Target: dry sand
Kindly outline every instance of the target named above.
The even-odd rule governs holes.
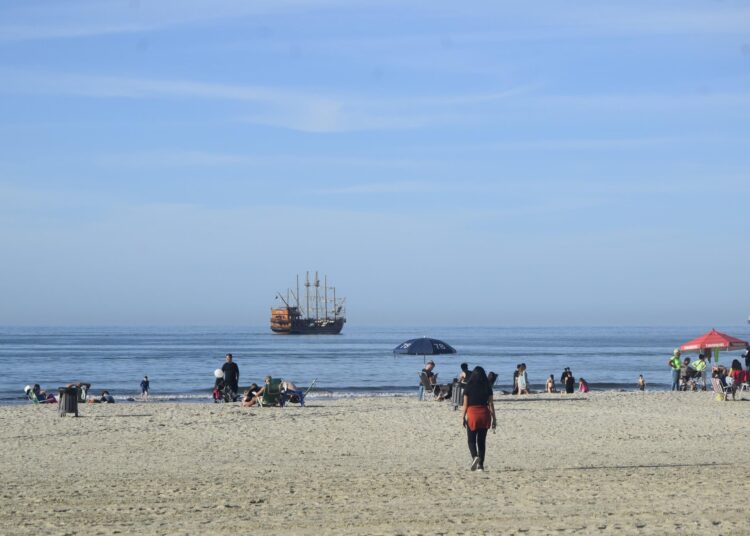
[[[488,436],[487,472],[469,472],[470,459],[459,415],[447,402],[419,402],[414,398],[380,398],[310,401],[308,407],[244,409],[234,405],[137,403],[82,407],[82,418],[58,417],[54,407],[0,407],[0,529],[3,534],[324,534],[502,534],[749,534],[747,506],[750,486],[746,465],[750,443],[750,402],[715,402],[711,393],[653,393],[567,395],[497,396],[498,432]]]

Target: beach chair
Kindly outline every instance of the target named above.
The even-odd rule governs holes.
[[[726,386],[721,382],[720,378],[714,377],[713,376],[712,381],[713,390],[716,394],[717,400],[726,401],[728,400],[728,395],[732,394],[732,387]]]
[[[305,399],[306,395],[310,392],[317,380],[317,378],[311,382],[310,386],[306,389],[304,391],[300,389],[294,390],[285,390],[280,393],[279,401],[281,407],[285,407],[288,402],[299,402],[300,406],[304,407],[305,403]]]
[[[276,406],[280,405],[281,392],[280,388],[281,380],[280,378],[271,378],[269,383],[265,384],[262,395],[258,400],[258,404],[260,407],[267,406]]]
[[[36,405],[55,403],[58,401],[51,399],[39,400],[35,393],[32,391],[27,392],[27,397],[29,401]]]
[[[434,389],[435,385],[431,383],[429,378],[426,372],[422,371],[423,372],[418,373],[420,380],[420,384],[418,394],[418,400],[423,401],[428,399],[435,400]],[[434,376],[437,381],[437,373]]]

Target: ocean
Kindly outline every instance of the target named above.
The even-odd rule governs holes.
[[[221,367],[226,353],[231,352],[240,368],[240,387],[253,382],[261,384],[265,375],[287,378],[302,388],[317,379],[313,397],[410,394],[417,393],[418,373],[424,364],[421,356],[393,357],[392,349],[409,338],[428,336],[444,340],[458,349],[458,355],[433,357],[441,384],[457,376],[461,361],[499,373],[497,388],[509,391],[516,363],[526,362],[532,390],[543,389],[548,374],[554,374],[557,382],[563,367],[571,367],[576,378],[585,377],[593,390],[634,390],[639,373],[644,375],[649,389],[668,389],[671,375],[665,363],[675,347],[708,331],[711,327],[410,327],[367,327],[346,325],[341,335],[276,336],[266,327],[0,327],[0,405],[24,402],[23,385],[38,383],[52,393],[59,386],[78,381],[91,383],[94,394],[106,388],[120,400],[139,395],[139,384],[145,373],[151,381],[151,397],[155,400],[210,401],[214,369]],[[750,339],[750,325],[716,326],[718,330],[746,340]],[[728,364],[741,352],[723,353],[720,362]]]

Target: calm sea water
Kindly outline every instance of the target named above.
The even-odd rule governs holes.
[[[38,383],[50,391],[75,380],[90,382],[95,393],[105,388],[119,398],[137,395],[143,374],[149,375],[153,399],[209,400],[214,370],[222,365],[225,352],[233,353],[241,371],[240,386],[261,381],[266,374],[286,378],[303,387],[316,378],[316,396],[355,396],[359,394],[416,393],[417,373],[422,367],[422,356],[393,358],[392,349],[406,339],[425,335],[445,340],[460,352],[456,356],[435,356],[440,381],[445,382],[456,376],[462,360],[498,372],[500,389],[509,389],[515,364],[526,362],[532,389],[541,389],[548,374],[555,373],[556,381],[565,365],[571,367],[576,377],[585,377],[594,389],[634,389],[638,375],[643,374],[650,389],[666,389],[670,380],[666,360],[674,348],[713,327],[608,327],[374,328],[347,326],[339,336],[275,336],[265,326],[253,328],[33,327],[0,327],[0,404],[22,401],[24,385]],[[750,340],[750,325],[716,326],[718,330]],[[741,354],[735,352],[723,355],[721,361],[727,363]]]

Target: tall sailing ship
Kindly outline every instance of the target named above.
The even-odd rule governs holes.
[[[304,285],[305,289],[304,299],[300,299],[300,283],[298,274],[297,279],[296,291],[288,288],[285,296],[278,292],[276,298],[283,302],[284,307],[275,307],[271,309],[271,330],[280,334],[339,334],[346,320],[344,308],[345,298],[337,298],[335,287],[329,287],[325,275],[322,290],[317,270],[311,283],[310,278],[310,272],[306,272]]]

